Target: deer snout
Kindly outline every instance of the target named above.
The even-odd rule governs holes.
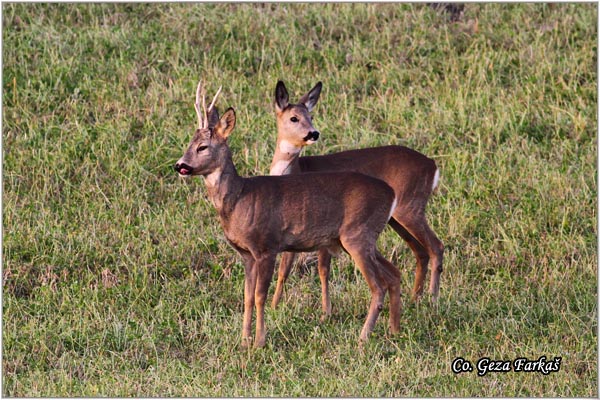
[[[192,171],[192,168],[186,164],[182,162],[177,162],[174,166],[175,171],[179,173],[180,175],[185,176],[190,175]]]
[[[313,143],[317,141],[319,137],[320,133],[317,131],[312,131],[308,133],[303,139],[306,143]]]

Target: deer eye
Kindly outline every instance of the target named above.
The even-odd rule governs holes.
[[[201,152],[202,151],[207,149],[209,147],[207,146],[201,145],[203,146],[199,146],[197,149],[197,153]]]
[[[290,120],[295,123],[299,121],[299,119],[297,117],[293,116]]]

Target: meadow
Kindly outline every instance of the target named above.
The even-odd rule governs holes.
[[[457,18],[422,4],[2,4],[2,396],[165,396],[228,397],[242,396],[315,397],[565,396],[592,397],[598,396],[597,143],[597,4],[468,4]],[[319,154],[387,144],[407,145],[435,159],[441,171],[440,188],[427,205],[428,222],[446,246],[439,302],[410,302],[415,260],[405,243],[386,227],[378,248],[401,270],[404,302],[400,335],[388,334],[387,303],[368,343],[360,348],[356,342],[368,308],[369,288],[346,254],[334,260],[331,278],[332,318],[321,324],[319,279],[314,273],[292,274],[280,307],[267,310],[267,346],[263,349],[242,349],[243,263],[227,244],[202,179],[180,180],[173,168],[195,131],[194,92],[199,78],[206,80],[209,94],[223,85],[219,108],[235,107],[238,121],[230,142],[237,170],[244,176],[267,174],[276,139],[273,99],[276,80],[284,80],[294,102],[320,80],[325,85],[313,114],[322,138],[304,154]],[[508,371],[477,375],[478,359],[561,358],[560,370],[548,373]],[[453,373],[454,359],[471,361],[473,372]]]

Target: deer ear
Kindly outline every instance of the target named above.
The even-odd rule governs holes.
[[[287,90],[282,80],[277,82],[275,93],[275,101],[276,111],[279,113],[283,111],[287,107],[289,103],[289,98]]]
[[[223,139],[227,139],[234,128],[235,127],[236,117],[234,109],[230,107],[223,115],[218,121],[215,127],[215,133]]]
[[[300,98],[299,102],[307,107],[307,108],[310,113],[318,101],[322,87],[322,82],[318,82],[309,92]]]
[[[211,127],[215,127],[219,121],[219,114],[216,106],[213,106],[211,110],[209,111],[208,116],[208,126]]]

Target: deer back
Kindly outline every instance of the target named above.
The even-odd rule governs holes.
[[[365,235],[365,241],[375,241],[389,219],[395,192],[384,182],[358,173],[344,172],[346,173],[310,173],[298,175],[244,178],[244,184],[234,209],[222,222],[228,240],[241,248],[251,251],[253,246],[258,246],[261,251],[270,250],[275,252],[288,251],[306,251],[338,243],[341,232],[355,231]]]

